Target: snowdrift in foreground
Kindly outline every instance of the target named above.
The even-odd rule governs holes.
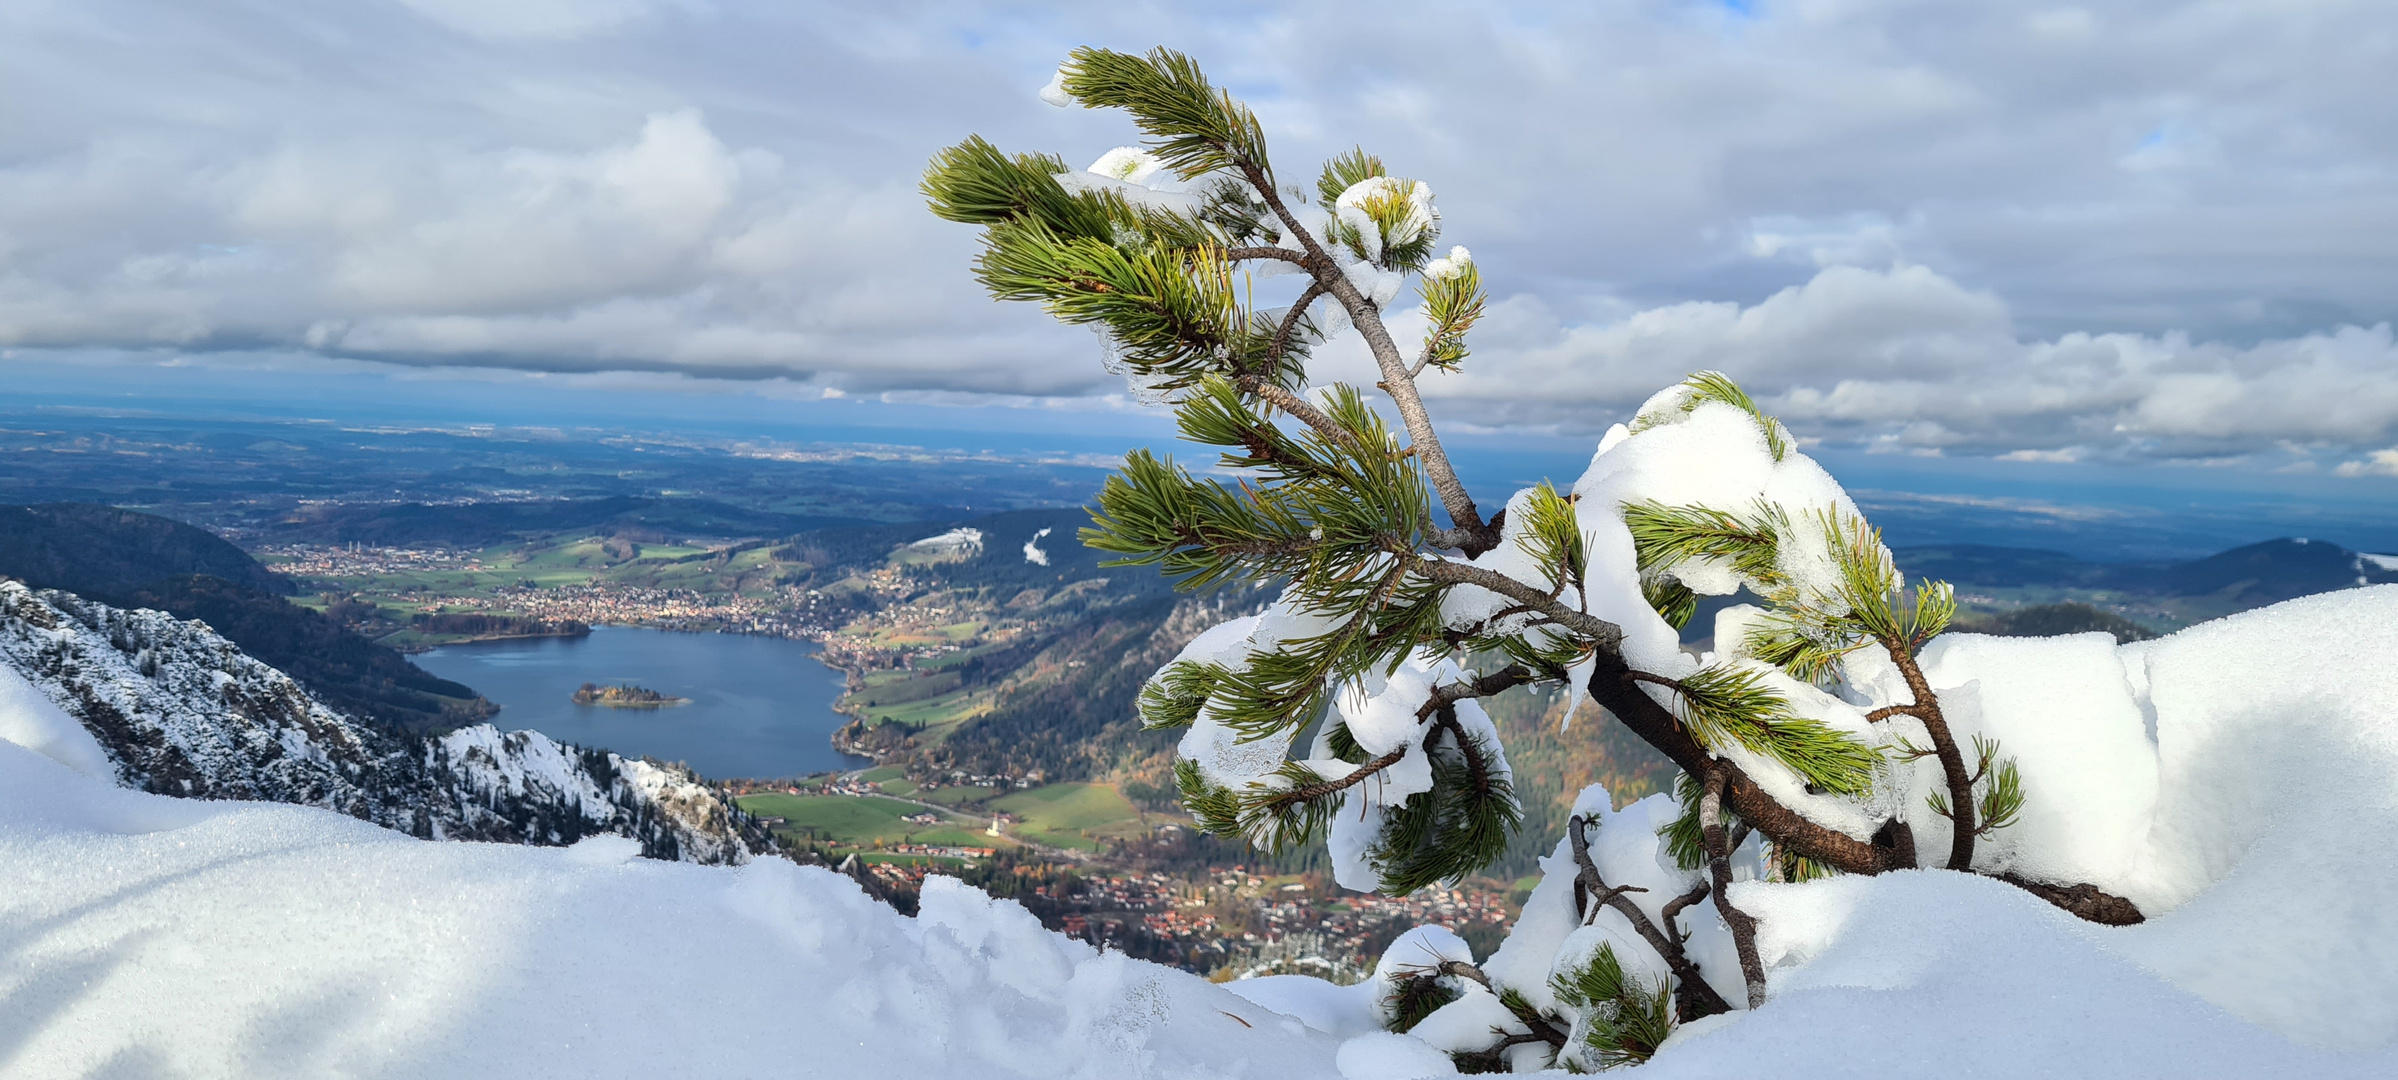
[[[1334,1077],[1338,1044],[1187,974],[1109,954],[1045,931],[1019,907],[937,878],[924,892],[922,918],[902,918],[838,875],[773,859],[725,869],[642,859],[632,839],[595,836],[567,849],[421,841],[324,810],[280,805],[182,800],[116,789],[11,743],[0,743],[0,1070],[10,1078],[115,1075],[232,1077],[547,1076],[1225,1077]]]
[[[1285,977],[1224,988],[1043,933],[1022,910],[953,884],[928,887],[922,919],[901,918],[837,876],[772,860],[727,869],[633,859],[634,842],[608,836],[563,849],[419,841],[320,809],[175,799],[118,789],[57,762],[91,756],[52,716],[0,698],[0,739],[0,764],[0,1076],[479,1076],[1336,1077],[1358,1080],[1444,1073],[1449,1063],[1421,1040],[1372,1032],[1371,991]],[[1740,884],[1734,896],[1760,917],[1774,996],[1763,1009],[1689,1025],[1636,1077],[1833,1076],[2398,1076],[2398,861],[2398,588],[2374,588],[2299,600],[2119,651],[2119,687],[2096,665],[2052,668],[2049,696],[2023,705],[1985,694],[1982,718],[1997,729],[2044,710],[2052,729],[2137,720],[2154,743],[2153,782],[2086,807],[2095,829],[2077,851],[2153,904],[2146,925],[2116,929],[2081,923],[2000,882],[1929,870],[1792,885]],[[2017,660],[1959,638],[1953,674],[1988,680]],[[1463,947],[1450,935],[1423,931],[1397,945],[1385,968]],[[2105,777],[2088,777],[2053,788],[2048,797],[2098,799]]]

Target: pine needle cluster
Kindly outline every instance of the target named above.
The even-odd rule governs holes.
[[[1238,484],[1200,479],[1141,450],[1102,488],[1084,544],[1120,556],[1106,565],[1157,565],[1184,590],[1236,582],[1287,580],[1286,601],[1332,628],[1254,655],[1242,666],[1184,664],[1143,700],[1145,721],[1157,727],[1189,723],[1208,702],[1215,718],[1251,740],[1287,735],[1321,713],[1331,689],[1376,669],[1392,670],[1420,645],[1439,636],[1439,599],[1448,587],[1413,572],[1420,533],[1431,511],[1421,478],[1384,424],[1352,387],[1335,387],[1324,409],[1335,433],[1308,428],[1288,432],[1249,407],[1229,381],[1209,376],[1179,410],[1182,434],[1190,441],[1227,448],[1220,462],[1252,474]]]
[[[1646,1062],[1672,1032],[1674,1025],[1671,990],[1664,979],[1651,986],[1625,972],[1610,943],[1602,943],[1587,961],[1558,972],[1551,977],[1551,988],[1558,1001],[1576,1014],[1575,1035],[1587,1064],[1603,1070]]]

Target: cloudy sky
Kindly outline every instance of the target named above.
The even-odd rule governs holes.
[[[914,185],[928,155],[971,132],[1081,162],[1134,139],[1119,116],[1043,106],[1034,94],[1072,45],[1183,48],[1260,112],[1285,179],[1309,179],[1326,155],[1359,143],[1438,192],[1448,242],[1471,246],[1497,299],[1466,373],[1432,381],[1439,414],[1467,430],[1594,434],[1660,385],[1702,366],[1731,371],[1810,439],[1880,451],[2042,461],[2194,463],[2398,476],[2398,6],[2383,0],[2248,0],[2070,5],[1883,0],[1592,0],[1544,5],[1055,5],[741,3],[734,0],[0,0],[0,375],[73,363],[129,380],[151,364],[325,373],[391,364],[488,387],[500,369],[562,373],[637,394],[677,391],[1020,407],[1027,421],[1126,407],[1087,335],[983,298],[966,274],[974,236],[926,214]],[[1323,377],[1359,369],[1335,347]]]

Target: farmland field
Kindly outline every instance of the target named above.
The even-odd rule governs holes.
[[[1098,849],[1097,840],[1124,831],[1123,826],[1137,826],[1141,814],[1112,785],[1092,783],[1060,783],[1008,795],[990,803],[994,807],[1024,819],[1014,832],[1025,839],[1058,847]]]
[[[760,794],[741,797],[738,802],[746,810],[757,815],[784,818],[788,822],[775,830],[796,837],[826,840],[857,846],[905,842],[935,845],[991,846],[991,837],[954,821],[935,825],[924,825],[901,820],[907,815],[924,813],[923,808],[900,801],[869,796]]]

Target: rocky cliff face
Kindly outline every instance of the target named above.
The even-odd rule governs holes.
[[[534,731],[503,733],[484,723],[430,739],[404,735],[330,710],[281,672],[247,655],[200,621],[182,621],[159,611],[116,608],[60,592],[0,580],[0,665],[8,666],[90,731],[110,757],[120,785],[175,796],[285,802],[321,806],[424,838],[567,845],[592,834],[612,833],[637,839],[651,858],[739,864],[770,845],[765,833],[718,792],[685,770],[556,742]]]

